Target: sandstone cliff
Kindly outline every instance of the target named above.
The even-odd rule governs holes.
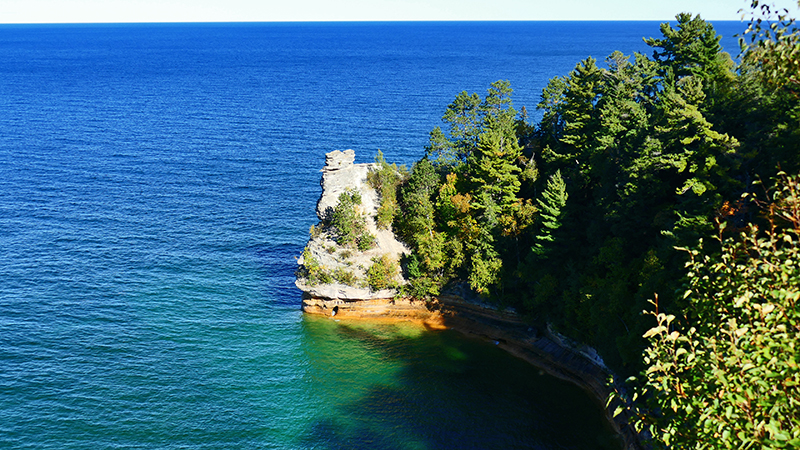
[[[359,300],[390,299],[397,295],[397,289],[371,289],[367,283],[367,271],[377,258],[385,255],[397,264],[402,255],[409,252],[408,248],[396,239],[391,230],[377,229],[375,216],[379,203],[378,193],[367,182],[368,172],[378,169],[376,164],[354,164],[355,154],[353,150],[341,151],[337,150],[326,154],[326,164],[322,171],[322,192],[316,210],[320,223],[315,226],[303,256],[298,261],[300,268],[295,285],[302,291],[311,308],[310,298],[322,302],[326,310],[329,302],[333,306]],[[374,247],[364,251],[337,243],[335,232],[328,223],[332,212],[339,202],[340,197],[345,192],[358,193],[361,203],[356,210],[364,219],[367,232],[374,236]],[[393,281],[399,286],[405,282],[399,273]],[[315,268],[321,276],[308,276],[308,270]]]

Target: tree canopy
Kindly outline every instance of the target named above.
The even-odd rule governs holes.
[[[547,325],[598,350],[607,365],[623,376],[645,371],[639,378],[649,403],[636,402],[640,427],[649,427],[657,443],[690,448],[723,448],[744,441],[743,448],[795,446],[799,438],[797,385],[797,321],[798,178],[800,167],[800,36],[793,20],[753,0],[754,12],[738,63],[721,50],[715,27],[698,16],[678,14],[676,26],[661,24],[661,37],[645,39],[653,55],[612,53],[602,63],[587,57],[568,74],[551,79],[541,95],[538,123],[528,123],[526,112],[516,113],[509,81],[494,82],[483,96],[462,91],[445,110],[442,126],[432,130],[425,155],[398,185],[393,227],[413,251],[403,264],[409,296],[432,298],[451,286],[464,283],[489,301],[518,310],[532,324]],[[755,204],[753,179],[777,180],[776,194],[764,211]],[[656,328],[650,314],[656,298]]]

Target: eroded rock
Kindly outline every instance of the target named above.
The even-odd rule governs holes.
[[[375,217],[380,201],[379,195],[368,183],[367,178],[369,171],[379,169],[377,164],[354,164],[355,154],[353,150],[341,151],[337,150],[326,154],[326,164],[322,171],[321,187],[322,193],[317,205],[317,214],[321,224],[315,225],[316,235],[312,235],[306,247],[306,253],[320,269],[330,276],[337,274],[352,276],[356,282],[347,284],[335,279],[328,283],[310,282],[308,278],[299,276],[294,284],[310,298],[347,301],[375,299],[389,299],[398,295],[395,289],[386,289],[374,291],[367,286],[367,271],[373,263],[373,258],[387,255],[395,261],[399,261],[402,256],[410,251],[404,244],[398,241],[391,230],[379,230],[376,225]],[[365,218],[367,231],[375,236],[376,246],[366,251],[339,245],[331,232],[324,225],[337,205],[341,194],[349,190],[356,192],[362,197],[359,210]],[[302,257],[297,260],[301,268],[310,266],[307,261]],[[398,276],[395,281],[399,285],[406,283],[402,276]]]

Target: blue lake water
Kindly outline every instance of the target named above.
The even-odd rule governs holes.
[[[455,95],[462,90],[484,94],[490,82],[508,78],[515,90],[515,104],[532,112],[549,77],[566,74],[583,57],[603,58],[613,51],[649,51],[640,38],[659,35],[657,22],[156,24],[120,25],[0,25],[0,448],[73,449],[147,448],[256,449],[561,449],[616,448],[598,407],[580,390],[548,376],[491,346],[450,332],[423,332],[413,327],[345,324],[301,315],[293,272],[314,217],[325,151],[354,148],[359,162],[368,162],[380,148],[389,160],[408,164],[421,157],[428,133]],[[727,48],[737,48],[731,35],[744,27],[737,22],[717,23]]]

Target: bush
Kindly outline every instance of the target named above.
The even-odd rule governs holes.
[[[333,278],[340,283],[351,286],[358,286],[358,277],[354,273],[343,268],[339,267],[340,268],[335,269],[333,274]]]
[[[368,284],[371,290],[375,291],[392,288],[396,288],[395,277],[401,272],[397,261],[392,258],[387,254],[385,254],[372,259],[373,264],[367,269]]]
[[[405,288],[406,294],[416,299],[429,299],[440,294],[441,287],[441,278],[435,279],[422,270],[417,253],[411,253],[404,262],[409,283]]]
[[[311,225],[309,231],[310,237],[312,238],[316,238],[320,236],[322,232],[322,227],[320,226]]]
[[[635,410],[640,428],[648,428],[660,448],[800,448],[800,307],[800,271],[797,264],[800,259],[800,178],[784,176],[766,207],[768,223],[763,232],[753,225],[737,239],[720,240],[721,253],[710,253],[702,247],[687,251],[692,259],[687,265],[688,279],[685,296],[689,301],[684,325],[681,319],[656,311],[657,326],[644,333],[651,345],[645,352],[644,395],[638,394],[649,400],[646,408]]]
[[[320,265],[318,261],[312,256],[308,248],[305,248],[302,255],[303,260],[303,264],[296,273],[297,276],[306,279],[307,283],[312,286],[319,284],[329,284],[333,282],[333,278],[326,268]]]
[[[349,189],[339,195],[339,201],[331,215],[331,225],[335,231],[335,236],[338,243],[343,246],[356,246],[359,250],[364,251],[373,247],[375,242],[375,237],[366,230],[366,221],[359,207],[362,201],[359,193],[353,190]]]
[[[362,251],[366,251],[376,246],[376,240],[375,236],[365,231],[365,232],[361,234],[357,240],[357,246],[358,250]]]
[[[394,164],[387,164],[381,151],[379,150],[374,160],[379,166],[377,170],[370,171],[367,178],[369,186],[376,190],[379,194],[380,202],[376,215],[376,223],[378,228],[384,229],[388,229],[392,223],[399,210],[397,199],[397,189],[403,178],[404,167],[399,168]]]

